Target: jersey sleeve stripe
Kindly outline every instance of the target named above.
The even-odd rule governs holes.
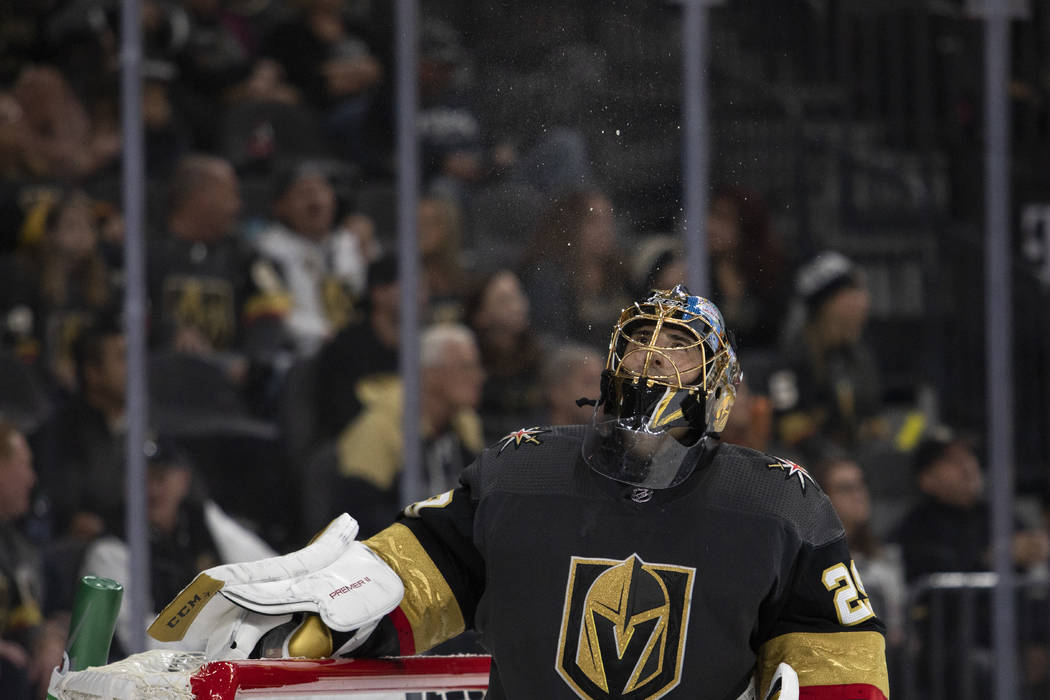
[[[867,684],[849,684],[845,685],[825,686],[813,686],[800,689],[799,700],[888,700],[887,696],[877,687]]]
[[[405,594],[399,608],[411,628],[416,653],[422,652],[464,631],[465,625],[463,614],[450,587],[433,561],[412,532],[403,524],[394,524],[364,542],[395,571],[404,583]]]
[[[858,698],[880,700],[889,697],[888,675],[885,660],[885,641],[883,635],[874,631],[850,631],[830,633],[790,633],[777,636],[763,644],[758,655],[759,687],[766,687],[780,662],[786,662],[797,672],[803,698],[830,700],[841,698]],[[869,687],[869,692],[851,695],[842,689],[847,686]]]
[[[387,616],[392,622],[397,635],[398,646],[399,654],[405,656],[416,655],[415,640],[413,634],[411,625],[400,606]]]

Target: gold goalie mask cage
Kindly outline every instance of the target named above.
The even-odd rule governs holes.
[[[644,488],[670,488],[686,479],[698,463],[707,434],[720,432],[726,425],[741,374],[735,351],[729,341],[720,310],[709,300],[688,293],[681,285],[669,290],[655,290],[649,298],[624,309],[613,331],[598,403],[582,450],[589,467],[612,479]]]

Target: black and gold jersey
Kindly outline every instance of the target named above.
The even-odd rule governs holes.
[[[238,239],[231,236],[209,244],[170,237],[152,243],[148,274],[151,308],[151,328],[157,342],[166,342],[181,328],[194,328],[212,349],[219,351],[240,350],[252,354],[263,354],[285,343],[283,319],[291,309],[291,299],[283,281],[273,264],[256,254]]]
[[[34,632],[43,621],[42,610],[42,573],[39,558],[31,544],[9,523],[1,523],[0,528],[0,640],[14,641],[28,647]]]
[[[399,521],[366,542],[402,576],[407,594],[381,631],[397,640],[400,653],[418,653],[468,628],[476,629],[493,658],[491,698],[738,698],[755,672],[763,688],[779,662],[788,662],[798,671],[804,698],[880,699],[888,696],[883,630],[846,546],[842,527],[827,498],[802,467],[740,446],[713,443],[692,475],[678,487],[659,491],[629,487],[593,473],[581,459],[584,426],[517,430],[486,451],[464,474],[459,488],[407,507]]]

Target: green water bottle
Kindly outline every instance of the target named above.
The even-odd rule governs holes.
[[[79,583],[74,602],[66,651],[69,659],[68,670],[79,671],[91,666],[101,666],[107,663],[111,644],[123,595],[122,585],[110,579],[96,576],[83,576]]]

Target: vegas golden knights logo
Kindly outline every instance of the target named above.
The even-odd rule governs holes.
[[[689,567],[645,563],[635,553],[625,560],[572,558],[562,622],[557,661],[557,672],[580,697],[594,700],[610,698],[659,698],[677,686],[680,680],[695,569]]]

